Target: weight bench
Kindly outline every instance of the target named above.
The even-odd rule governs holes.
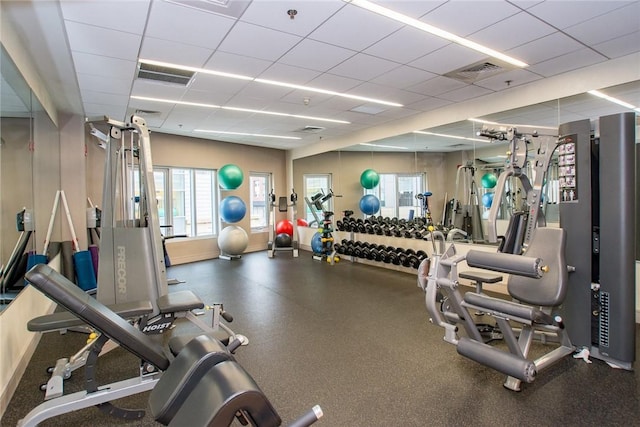
[[[238,338],[243,345],[248,344],[248,339],[241,335],[237,335],[228,327],[219,321],[222,317],[228,322],[232,322],[233,318],[230,314],[224,311],[222,304],[213,304],[212,326],[207,324],[192,312],[206,307],[200,298],[189,290],[184,290],[167,294],[157,299],[158,315],[150,318],[153,308],[152,304],[148,301],[128,302],[110,305],[106,306],[121,317],[138,326],[140,330],[146,334],[160,334],[171,329],[178,318],[185,318],[200,328],[203,332],[211,335],[226,345]],[[69,379],[73,371],[85,366],[94,343],[90,341],[74,354],[57,360],[55,365],[47,369],[51,376],[46,384],[41,385],[41,390],[45,391],[45,400],[62,396],[64,392],[64,380]],[[29,321],[27,325],[28,330],[34,332],[41,332],[64,331],[75,328],[86,327],[86,323],[70,312],[59,312],[38,317]],[[174,356],[191,339],[197,335],[191,335],[169,341],[170,348]],[[111,342],[106,342],[102,348],[100,354],[105,354],[117,346]]]
[[[534,237],[523,255],[484,252],[472,250],[465,256],[456,255],[454,245],[439,259],[438,267],[428,277],[425,291],[427,307],[432,321],[445,329],[445,341],[456,345],[458,353],[507,375],[504,387],[519,392],[522,382],[532,383],[538,372],[574,352],[575,348],[571,343],[560,316],[552,315],[552,311],[563,303],[567,291],[569,266],[565,262],[566,233],[563,229],[541,227],[536,230]],[[458,263],[465,260],[470,267],[511,274],[506,285],[513,302],[474,292],[468,292],[463,296],[458,289],[458,281],[462,274],[457,272]],[[473,310],[489,313],[495,319],[509,350],[505,351],[485,343],[475,324],[471,319]],[[555,349],[533,360],[528,359],[528,354],[535,336],[540,336],[545,342],[552,339],[559,344]],[[451,301],[451,313],[442,313],[436,306],[436,296],[438,291],[443,291]],[[467,336],[458,337],[458,324],[462,324]],[[512,327],[512,322],[522,325],[517,330]],[[423,284],[424,278],[419,278]]]
[[[199,415],[203,419],[219,416],[210,409],[223,412],[233,410],[247,419],[265,422],[257,426],[279,425],[280,421],[268,402],[258,387],[251,387],[248,374],[238,370],[234,373],[214,370],[214,366],[224,361],[235,364],[231,350],[212,337],[203,336],[189,342],[172,363],[159,344],[104,305],[85,293],[74,284],[47,265],[41,264],[31,269],[24,277],[35,287],[99,332],[86,367],[92,366],[105,342],[110,339],[142,360],[140,377],[126,380],[99,387],[92,380],[87,382],[86,390],[46,401],[34,408],[18,423],[19,427],[35,425],[54,416],[96,405],[103,409],[129,419],[142,417],[144,412],[115,408],[110,401],[157,388],[154,394],[154,414],[166,424],[180,425],[182,407],[191,412],[205,412]],[[205,386],[200,383],[206,378],[219,380],[225,383],[221,386],[211,385],[204,391],[207,401],[205,405],[193,404],[194,395]],[[243,395],[255,397],[242,402],[235,399]],[[314,421],[299,426],[309,425],[321,416],[319,409]],[[252,415],[262,413],[269,415],[264,418]],[[232,389],[224,387],[227,383]],[[234,396],[228,395],[233,390]],[[236,339],[234,345],[240,344]]]

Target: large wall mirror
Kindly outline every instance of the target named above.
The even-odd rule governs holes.
[[[340,219],[342,210],[354,210],[356,217],[364,217],[358,208],[358,200],[365,193],[359,182],[360,173],[369,167],[383,173],[425,173],[425,187],[434,194],[430,198],[430,208],[435,222],[445,222],[447,205],[455,198],[465,205],[472,197],[478,200],[478,214],[486,223],[489,207],[483,204],[483,196],[493,190],[482,184],[484,174],[492,174],[497,177],[504,167],[509,147],[506,141],[494,141],[477,135],[482,128],[500,129],[510,125],[529,131],[535,129],[541,134],[556,135],[559,124],[586,119],[593,120],[606,115],[632,111],[628,106],[624,106],[590,93],[583,93],[578,95],[473,118],[432,128],[418,129],[414,132],[365,143],[343,149],[338,152],[331,152],[294,160],[294,185],[304,188],[304,175],[323,173],[330,175],[334,191],[344,196],[335,200],[336,219]],[[558,223],[558,198],[557,159],[550,158],[545,195],[545,214],[549,223]],[[599,90],[603,94],[640,107],[640,80]],[[515,179],[511,186],[513,198],[509,203],[503,199],[499,218],[506,227],[511,212],[523,201],[517,199],[521,192]],[[416,213],[420,211],[420,202],[410,193],[406,198],[401,190],[390,203],[409,203]],[[467,165],[473,166],[475,175],[470,177],[467,170],[460,168]],[[475,182],[476,188],[472,189],[469,185],[471,177]],[[640,139],[640,132],[636,130],[636,140]],[[533,175],[533,170],[527,170],[529,176]]]
[[[23,275],[26,270],[27,253],[43,249],[36,243],[43,241],[47,230],[40,230],[36,239],[36,186],[34,152],[42,144],[57,146],[59,140],[57,129],[37,99],[7,52],[1,46],[0,51],[1,79],[0,100],[0,257],[2,294],[0,303],[0,310],[5,309],[24,287]],[[59,163],[56,159],[48,158],[58,171]]]

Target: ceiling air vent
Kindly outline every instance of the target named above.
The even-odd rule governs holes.
[[[161,113],[160,111],[151,110],[137,109],[136,108],[135,113],[136,116],[145,117],[162,114]]]
[[[508,64],[496,61],[491,62],[485,61],[481,61],[476,63],[475,63],[444,74],[444,76],[458,80],[470,84],[488,78],[515,68],[515,67]]]
[[[175,84],[183,86],[187,85],[195,73],[195,72],[168,67],[155,65],[144,63],[140,63],[137,78],[166,83]]]
[[[295,130],[295,132],[310,133],[317,133],[321,132],[327,128],[316,126],[305,126],[305,127]]]

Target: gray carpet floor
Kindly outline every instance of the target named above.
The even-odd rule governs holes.
[[[417,276],[343,261],[333,266],[313,260],[308,252],[301,252],[299,259],[281,251],[271,260],[263,252],[246,255],[235,261],[214,260],[171,267],[167,276],[187,281],[170,287],[170,291],[192,289],[207,303],[223,302],[226,310],[235,316],[232,329],[249,337],[249,345],[238,350],[236,358],[259,384],[283,419],[285,425],[316,404],[320,404],[326,416],[316,425],[325,427],[366,426],[624,426],[640,425],[640,373],[613,369],[596,359],[591,365],[569,357],[541,373],[534,383],[525,385],[519,394],[502,387],[503,375],[458,355],[455,347],[442,341],[443,331],[428,322],[423,293],[416,285]],[[69,355],[83,344],[86,337],[77,333],[59,334],[45,334],[1,422],[2,426],[13,426],[32,408],[41,403],[43,395],[37,387],[47,380],[46,368],[58,358]],[[120,421],[91,408],[56,417],[41,424],[45,426],[70,426],[157,425],[149,415],[135,422]],[[124,350],[117,349],[100,358],[97,376],[102,384],[138,375],[138,360]],[[149,392],[116,401],[123,408],[146,408]],[[64,386],[70,391],[82,389],[83,370],[77,370]],[[196,332],[192,325],[181,323],[173,333]],[[640,346],[640,328],[636,329],[636,355]]]

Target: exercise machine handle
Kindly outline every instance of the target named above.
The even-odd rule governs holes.
[[[229,323],[233,322],[233,316],[229,313],[225,311],[221,311],[221,313],[220,314],[223,319]]]
[[[323,412],[320,406],[316,405],[309,411],[297,420],[290,424],[289,427],[305,427],[309,426],[313,424],[317,421],[323,416]]]

